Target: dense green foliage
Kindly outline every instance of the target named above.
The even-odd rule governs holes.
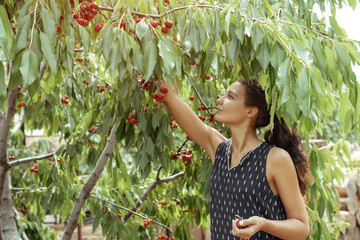
[[[174,235],[179,239],[189,239],[189,223],[195,220],[199,226],[209,227],[209,176],[212,166],[205,153],[178,128],[172,128],[171,117],[161,103],[152,98],[152,93],[158,93],[161,79],[172,82],[174,78],[179,79],[181,96],[200,115],[206,117],[205,122],[225,131],[224,127],[211,121],[210,115],[218,97],[236,78],[258,76],[271,104],[271,113],[283,118],[290,125],[296,125],[304,140],[308,153],[313,181],[309,186],[308,210],[312,223],[312,239],[329,239],[336,236],[340,224],[332,217],[337,210],[337,194],[332,185],[334,179],[340,183],[344,175],[340,167],[344,167],[350,155],[345,141],[340,140],[331,148],[322,151],[309,140],[322,136],[334,140],[329,129],[335,118],[338,124],[337,135],[346,139],[349,132],[353,137],[358,134],[360,110],[360,88],[352,68],[352,64],[360,64],[359,42],[348,40],[345,32],[337,25],[334,9],[328,26],[312,10],[315,3],[324,11],[324,1],[243,1],[239,0],[215,1],[185,1],[125,0],[96,0],[99,6],[96,14],[87,27],[79,25],[74,17],[87,2],[25,0],[21,1],[4,1],[0,7],[0,111],[6,113],[9,108],[7,99],[10,92],[21,86],[16,103],[24,102],[25,106],[17,109],[24,112],[24,123],[27,130],[44,129],[47,136],[60,135],[63,145],[50,160],[37,161],[39,173],[29,172],[33,162],[15,166],[11,170],[12,186],[29,189],[13,192],[15,209],[21,210],[25,205],[29,206],[28,214],[19,212],[18,225],[20,232],[25,231],[30,237],[34,230],[29,223],[35,224],[38,231],[50,233],[31,214],[41,218],[46,214],[59,214],[64,221],[72,210],[75,200],[96,164],[108,140],[111,128],[119,118],[120,122],[116,130],[116,146],[100,178],[91,194],[130,209],[139,201],[141,205],[138,212],[168,226],[177,220]],[[117,218],[118,214],[126,215],[126,211],[97,199],[89,198],[81,211],[80,224],[87,210],[95,216],[94,229],[100,224],[105,236],[126,239],[151,239],[164,231],[163,227],[144,227],[142,218],[136,216],[125,223]],[[22,147],[18,135],[12,135],[7,154],[17,159],[46,153],[48,149],[39,147],[31,152]],[[144,201],[140,198],[155,179],[161,165],[160,178],[184,172],[184,176],[173,181],[158,185]],[[166,35],[160,30],[166,20],[172,20],[173,26]],[[187,166],[180,158],[184,155],[190,155],[189,148],[193,157]],[[128,114],[133,114],[139,124],[130,124]],[[171,152],[180,152],[179,159],[173,161]],[[334,8],[344,2],[327,1]],[[149,23],[156,19],[160,24],[155,29]],[[100,31],[95,31],[95,25],[105,23]],[[348,0],[348,4],[355,8],[357,2]],[[198,110],[204,103],[207,109]],[[196,96],[194,101],[189,100],[189,96]],[[136,16],[141,18],[139,22],[134,21]],[[206,74],[211,76],[210,80],[205,79]]]

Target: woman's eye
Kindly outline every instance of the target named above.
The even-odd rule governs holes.
[[[229,94],[228,97],[232,99],[233,99],[233,96]]]

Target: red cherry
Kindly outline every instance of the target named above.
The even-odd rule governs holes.
[[[83,18],[82,23],[81,25],[85,27],[89,25],[89,21],[85,19],[84,20]]]
[[[211,76],[208,74],[206,74],[205,77],[206,80],[210,80]]]
[[[90,21],[94,18],[94,14],[90,12],[90,14],[89,12],[86,19],[89,21]]]
[[[83,13],[84,12],[88,10],[86,5],[80,5],[80,9]]]
[[[156,100],[158,100],[158,94],[154,93],[152,93],[152,98]]]
[[[96,9],[91,9],[91,11],[90,11],[94,16],[98,14],[96,13],[98,13]]]
[[[141,21],[141,18],[137,17],[134,18],[134,19],[136,23],[137,23]]]
[[[94,29],[96,31],[94,32],[99,32],[102,28],[104,24],[105,23],[101,23],[97,25],[96,25]]]
[[[133,119],[130,119],[130,124],[135,125],[139,124],[139,123],[135,118],[131,118]]]
[[[128,116],[128,120],[130,120],[134,118],[134,115],[130,114]]]
[[[93,2],[89,4],[90,8],[97,10],[98,9],[98,5],[97,2]]]
[[[122,216],[121,214],[118,214],[117,218],[120,220]]]
[[[169,29],[165,26],[164,25],[161,29],[164,34],[167,34]]]
[[[104,208],[102,212],[104,215],[106,212],[106,210]]]
[[[156,99],[160,100],[163,100],[165,96],[164,94],[160,93],[159,95],[158,93],[158,98]]]
[[[243,229],[247,227],[247,226],[240,225],[240,221],[242,220],[238,219],[236,221],[236,225],[239,229]]]
[[[61,30],[61,26],[57,25],[56,28],[57,26],[57,32],[60,33],[62,29]]]
[[[150,23],[154,29],[155,28],[158,26],[158,22],[157,21],[153,21]]]
[[[169,90],[165,87],[161,87],[160,89],[160,93],[161,92],[166,94],[168,91]]]
[[[173,24],[172,23],[170,20],[166,20],[165,22],[165,26],[169,29],[171,28]]]
[[[186,209],[182,209],[183,214],[184,213],[188,212],[188,210]]]
[[[21,90],[21,86],[19,86],[17,88],[19,92]]]
[[[190,96],[189,99],[190,101],[194,101],[195,100],[194,96]]]

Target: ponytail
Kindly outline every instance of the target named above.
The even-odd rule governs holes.
[[[282,118],[280,121],[275,115],[274,120],[274,126],[272,130],[268,130],[264,135],[265,141],[274,145],[287,151],[291,157],[295,167],[301,194],[305,196],[307,191],[308,171],[308,166],[307,157],[305,156],[303,146],[300,138],[293,127],[290,130]],[[245,106],[256,106],[258,109],[258,113],[254,128],[259,129],[270,124],[270,114],[268,105],[266,101],[265,93],[258,81],[254,79],[247,81],[244,79],[240,79],[239,82],[245,86]]]
[[[264,135],[265,141],[285,150],[289,153],[294,164],[296,171],[299,185],[300,189],[302,195],[306,195],[307,190],[308,168],[308,164],[307,159],[304,153],[304,149],[299,136],[296,132],[294,126],[290,130],[283,119],[279,120],[276,115],[274,118],[274,126],[272,130],[268,130]]]

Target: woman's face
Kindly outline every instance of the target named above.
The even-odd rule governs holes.
[[[243,84],[238,81],[236,81],[228,88],[225,94],[221,97],[216,100],[218,104],[216,113],[215,120],[223,123],[228,125],[237,124],[243,122],[246,118],[246,114],[250,108],[245,106],[245,90]]]

